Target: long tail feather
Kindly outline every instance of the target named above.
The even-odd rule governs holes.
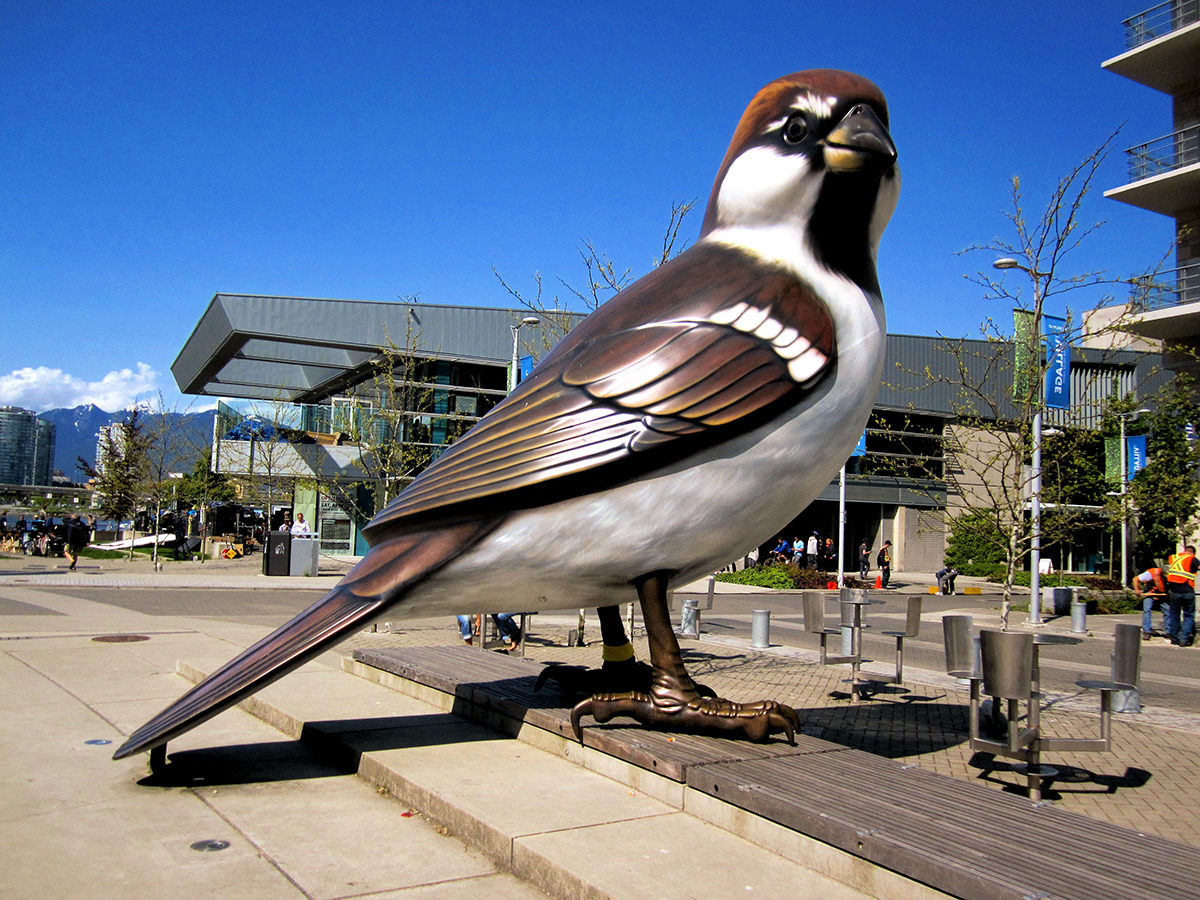
[[[284,625],[230,661],[136,731],[114,754],[116,760],[158,747],[234,705],[332,647],[359,624],[371,620],[402,599],[405,592],[433,572],[441,568],[496,527],[499,519],[440,526],[434,530],[400,536],[377,544],[327,595]]]

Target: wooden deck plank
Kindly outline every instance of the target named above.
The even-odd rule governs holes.
[[[1027,800],[855,751],[845,754],[719,764],[691,770],[688,785],[693,788],[960,897],[983,900],[995,897],[1023,898],[1043,895],[1058,898],[1139,897],[1178,900],[1200,896],[1200,880],[1190,873],[1191,848]],[[1146,868],[1133,862],[1154,860],[1154,870],[1184,873],[1168,883],[1152,883]]]

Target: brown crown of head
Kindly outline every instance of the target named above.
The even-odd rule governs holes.
[[[835,107],[845,108],[854,104],[864,102],[872,106],[884,126],[888,125],[887,105],[883,94],[874,83],[854,73],[830,69],[815,69],[793,73],[774,80],[758,91],[745,110],[736,128],[725,156],[716,177],[701,230],[701,238],[716,226],[718,191],[726,172],[733,161],[750,144],[758,140],[767,125],[779,119],[791,110],[793,102],[799,93],[810,93],[816,96],[836,99]]]

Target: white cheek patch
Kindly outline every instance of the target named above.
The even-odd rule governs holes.
[[[807,221],[819,193],[822,178],[814,177],[807,158],[801,153],[782,154],[769,147],[752,147],[735,159],[726,172],[718,192],[718,219],[724,226],[741,225],[776,224],[782,221],[798,219]]]

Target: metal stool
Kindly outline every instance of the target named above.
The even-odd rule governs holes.
[[[1142,640],[1140,626],[1133,624],[1117,624],[1114,630],[1114,650],[1111,657],[1112,681],[1081,680],[1076,682],[1081,688],[1101,690],[1101,740],[1108,741],[1111,737],[1112,693],[1134,692],[1135,697],[1140,685],[1140,653]]]
[[[972,635],[973,618],[968,615],[949,615],[942,617],[947,674],[961,680],[979,677],[978,645]]]
[[[1040,697],[1033,689],[1034,653],[1033,635],[1026,633],[985,630],[980,633],[981,672],[971,678],[970,745],[972,749],[1019,760],[1025,763],[1030,800],[1040,801],[1042,777],[1058,773],[1044,771],[1040,764],[1039,741]],[[979,724],[981,688],[984,694],[1007,702],[1007,735],[1004,741],[981,738]],[[1021,729],[1019,723],[1021,702],[1027,703],[1027,728]]]
[[[883,635],[893,637],[896,642],[896,674],[893,679],[889,679],[889,683],[903,684],[903,646],[905,637],[918,637],[920,628],[923,599],[919,596],[910,596],[907,602],[906,623],[904,631],[888,631],[882,632]]]
[[[803,595],[805,628],[808,632],[820,635],[821,643],[821,665],[849,664],[851,668],[850,687],[851,702],[855,703],[869,692],[867,683],[860,679],[861,653],[861,619],[862,599],[865,592],[842,589],[839,598],[841,625],[840,629],[825,629],[824,593],[819,591],[805,591]],[[843,638],[842,655],[830,657],[827,652],[827,640],[832,634]],[[849,639],[848,655],[845,639],[848,633]]]

